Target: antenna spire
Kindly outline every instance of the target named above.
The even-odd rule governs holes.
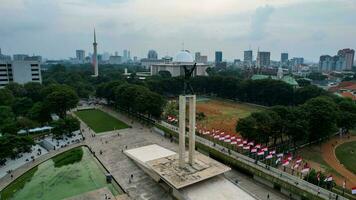
[[[96,36],[95,27],[94,30],[94,43],[96,43]]]

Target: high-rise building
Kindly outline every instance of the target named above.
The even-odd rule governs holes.
[[[84,63],[85,57],[85,51],[83,50],[76,50],[76,58],[80,63]]]
[[[10,61],[11,60],[11,56],[7,55],[3,55],[0,47],[0,61]]]
[[[195,62],[200,63],[207,63],[207,56],[201,55],[201,53],[200,52],[196,52],[195,55]]]
[[[195,55],[195,62],[199,62],[200,61],[201,53],[200,52],[196,52]]]
[[[304,58],[302,57],[293,57],[291,60],[291,65],[295,66],[299,66],[303,64],[304,64]]]
[[[98,68],[98,59],[97,48],[96,35],[95,28],[94,31],[94,36],[93,49],[94,51],[92,59],[92,63],[94,71],[94,75],[92,76],[97,77],[98,77],[99,73]]]
[[[0,61],[0,88],[3,87],[12,82],[15,82],[20,84],[24,84],[30,82],[37,82],[41,83],[42,82],[40,61],[34,60],[18,60],[14,61]]]
[[[26,54],[14,54],[13,56],[13,60],[16,61],[22,61],[26,59],[24,58],[30,57]]]
[[[270,65],[270,52],[262,52],[258,51],[257,56],[257,67],[261,68],[262,67],[269,67]]]
[[[344,57],[345,61],[345,69],[347,70],[351,70],[353,66],[355,51],[352,49],[346,48],[348,49],[343,49],[338,51],[338,56]]]
[[[245,51],[244,52],[244,62],[249,63],[247,64],[251,64],[253,60],[253,51],[251,50],[247,50]]]
[[[222,62],[223,56],[222,51],[216,51],[215,54],[215,63],[217,64]]]
[[[336,55],[337,56],[323,55],[320,57],[319,63],[320,71],[326,72],[337,71],[341,71],[345,69],[346,67],[346,62],[345,57]]]
[[[125,61],[128,59],[128,51],[129,50],[125,49],[123,51],[123,57]]]
[[[283,64],[287,63],[288,59],[288,53],[281,53],[281,63],[283,63]]]

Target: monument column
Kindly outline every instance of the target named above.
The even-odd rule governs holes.
[[[193,165],[194,162],[195,142],[196,116],[196,95],[191,95],[189,98],[189,164],[192,165]]]
[[[182,169],[184,167],[185,159],[185,141],[186,123],[186,97],[182,95],[180,95],[179,98],[179,165]]]

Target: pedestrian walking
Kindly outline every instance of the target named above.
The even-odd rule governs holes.
[[[267,195],[267,200],[271,199],[270,198],[269,192]]]

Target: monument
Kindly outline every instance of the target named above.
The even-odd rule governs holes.
[[[186,65],[188,64],[183,65],[184,70],[185,74],[184,79],[184,88],[183,95],[179,95],[179,165],[182,169],[185,165],[185,146],[186,124],[186,106],[188,101],[189,109],[189,127],[189,165],[193,165],[194,161],[195,145],[196,111],[196,96],[190,83],[190,79],[193,73],[196,68],[196,63],[193,65]]]
[[[178,154],[164,147],[154,144],[127,150],[123,152],[133,160],[148,174],[157,182],[163,185],[177,200],[198,200],[202,199],[209,200],[223,200],[238,199],[251,200],[255,199],[226,179],[223,174],[231,170],[229,167],[205,155],[195,151],[195,138],[196,96],[190,84],[190,80],[196,71],[196,65],[193,61],[192,57],[188,51],[181,51],[176,54],[175,60],[179,65],[179,69],[184,71],[184,89],[183,94],[179,96],[179,137]],[[187,115],[186,114],[188,104],[188,121],[189,155],[187,159],[186,155],[185,144]]]

